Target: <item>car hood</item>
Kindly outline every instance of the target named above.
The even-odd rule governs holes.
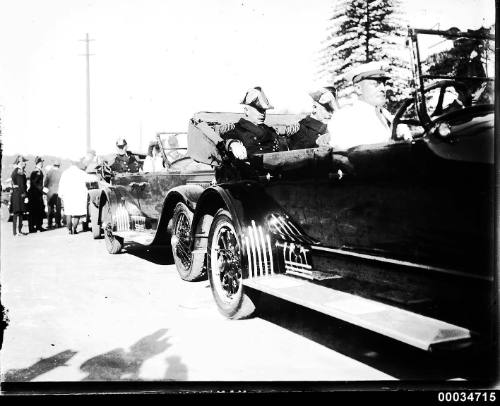
[[[444,117],[437,121],[435,125],[426,138],[429,148],[440,157],[445,159],[493,164],[494,160],[494,116],[493,112],[482,112],[482,114],[470,114],[452,115]],[[438,135],[435,130],[437,126],[444,123],[450,124],[451,132],[449,137],[444,138]]]

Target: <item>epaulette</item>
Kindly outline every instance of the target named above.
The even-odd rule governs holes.
[[[233,130],[235,128],[235,124],[233,123],[223,123],[225,124],[221,124],[218,131],[220,136],[228,132]]]
[[[290,136],[298,132],[300,128],[300,124],[298,123],[292,123],[294,124],[290,124],[283,126],[275,127],[275,130],[278,135],[285,136]]]

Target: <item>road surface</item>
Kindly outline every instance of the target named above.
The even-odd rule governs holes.
[[[89,232],[70,236],[65,228],[19,237],[12,237],[12,225],[3,218],[1,225],[1,264],[2,304],[6,307],[9,324],[5,331],[1,357],[2,380],[12,382],[105,381],[293,381],[360,382],[403,380],[436,380],[463,379],[464,374],[457,365],[443,367],[443,360],[432,359],[425,353],[360,330],[311,311],[264,295],[260,298],[258,316],[247,320],[233,321],[225,319],[216,309],[208,281],[183,282],[163,249],[149,250],[133,247],[118,255],[107,254],[104,240],[93,240]]]

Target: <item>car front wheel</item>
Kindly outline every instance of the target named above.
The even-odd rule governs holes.
[[[110,206],[107,202],[102,210],[107,213],[107,216],[105,217],[107,220],[104,230],[105,243],[107,249],[110,254],[118,254],[122,250],[123,246],[123,238],[114,235],[113,233],[111,219],[111,210]]]
[[[180,202],[175,206],[172,222],[172,235],[171,242],[172,252],[177,269],[181,278],[186,281],[192,281],[199,280],[204,274],[204,262],[203,257],[198,256],[194,256],[191,250],[191,229],[193,214],[184,203]]]
[[[240,319],[248,317],[255,311],[255,306],[249,297],[245,294],[242,279],[242,267],[241,263],[242,255],[240,247],[233,223],[231,215],[227,210],[220,209],[217,213],[212,223],[209,234],[207,263],[211,289],[219,311],[225,316],[232,319]]]

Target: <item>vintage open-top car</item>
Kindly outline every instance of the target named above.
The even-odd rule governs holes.
[[[463,39],[490,41],[492,35],[475,32],[409,30],[409,45],[413,55],[414,97],[403,103],[395,118],[393,139],[385,143],[357,146],[343,151],[324,147],[313,149],[258,154],[245,161],[237,161],[221,149],[221,128],[242,116],[234,113],[198,113],[191,121],[188,133],[188,153],[194,160],[215,167],[216,184],[206,188],[197,198],[193,216],[189,218],[189,233],[173,228],[173,240],[183,240],[184,256],[183,269],[199,276],[206,265],[214,298],[221,312],[229,318],[247,317],[255,309],[248,288],[277,296],[425,350],[441,347],[463,348],[477,339],[491,341],[495,301],[494,280],[494,234],[493,105],[489,94],[491,79],[484,74],[457,75],[457,66],[443,54],[440,61],[446,60],[447,72],[429,73],[429,59],[423,59],[418,40],[421,35],[433,36],[435,43],[446,39],[453,49]],[[279,127],[300,119],[289,115],[267,115],[267,124]],[[411,142],[397,139],[395,128],[402,124],[408,125],[415,136]]]
[[[175,214],[178,223],[182,223],[184,218],[191,218],[198,196],[214,180],[214,173],[210,166],[193,161],[186,153],[186,147],[168,147],[163,136],[185,137],[185,133],[158,133],[157,139],[162,151],[165,167],[160,171],[146,173],[142,171],[118,173],[112,171],[108,165],[98,166],[98,178],[88,186],[88,207],[94,238],[99,238],[103,233],[108,251],[113,254],[119,253],[126,242],[133,242],[145,245],[170,245],[169,223]],[[175,260],[182,263],[182,245],[175,250]],[[145,155],[139,156],[141,167]]]

